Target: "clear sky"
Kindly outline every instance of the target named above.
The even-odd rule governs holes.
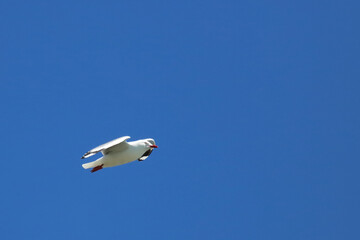
[[[32,239],[128,239],[186,240],[291,239],[359,239],[360,189],[359,173],[360,113],[360,32],[359,1],[237,1],[218,0],[150,1],[4,1],[0,1],[0,126],[1,160],[0,237],[5,240]],[[152,137],[159,146],[146,161],[133,163],[92,173],[83,169],[81,156],[91,148],[118,137],[130,135],[133,140]]]

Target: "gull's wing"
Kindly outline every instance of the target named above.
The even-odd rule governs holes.
[[[142,161],[144,160],[152,153],[153,149],[150,149],[148,150],[137,160]]]
[[[104,154],[108,152],[109,152],[116,147],[116,148],[123,144],[126,140],[130,138],[129,136],[124,136],[108,142],[97,147],[89,151],[82,156],[82,159],[92,156],[101,151]]]

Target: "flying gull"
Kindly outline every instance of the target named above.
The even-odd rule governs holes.
[[[86,163],[81,166],[86,169],[92,168],[91,173],[107,167],[111,167],[120,165],[128,163],[136,160],[141,161],[145,160],[151,153],[153,149],[158,147],[155,143],[155,141],[151,138],[129,142],[125,141],[131,137],[128,136],[124,136],[111,141],[101,145],[89,151],[82,156],[82,159],[84,159],[92,156],[99,152],[100,152],[104,155],[102,157],[92,162]]]

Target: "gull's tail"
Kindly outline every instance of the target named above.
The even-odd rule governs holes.
[[[103,165],[103,160],[102,162],[103,157],[100,158],[92,162],[87,163],[83,164],[82,165],[83,168],[86,169],[93,168],[98,166]]]
[[[87,169],[95,167],[94,164],[95,166],[94,162],[92,162],[88,163],[82,164],[82,167],[85,169]]]
[[[83,168],[86,169],[92,168],[91,173],[92,171],[92,173],[97,171],[103,169],[103,166],[104,164],[97,165],[100,164],[96,162],[98,161],[94,161],[94,162],[87,163],[82,165]]]

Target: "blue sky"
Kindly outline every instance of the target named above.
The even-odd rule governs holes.
[[[0,200],[0,227],[2,239],[274,239],[359,239],[359,147],[360,139],[359,54],[359,2],[353,1],[206,1],[0,1],[0,88],[2,165],[0,169],[2,192]],[[81,168],[81,156],[91,148],[110,140],[128,134],[133,140],[152,137],[159,146],[147,160],[91,173]]]

